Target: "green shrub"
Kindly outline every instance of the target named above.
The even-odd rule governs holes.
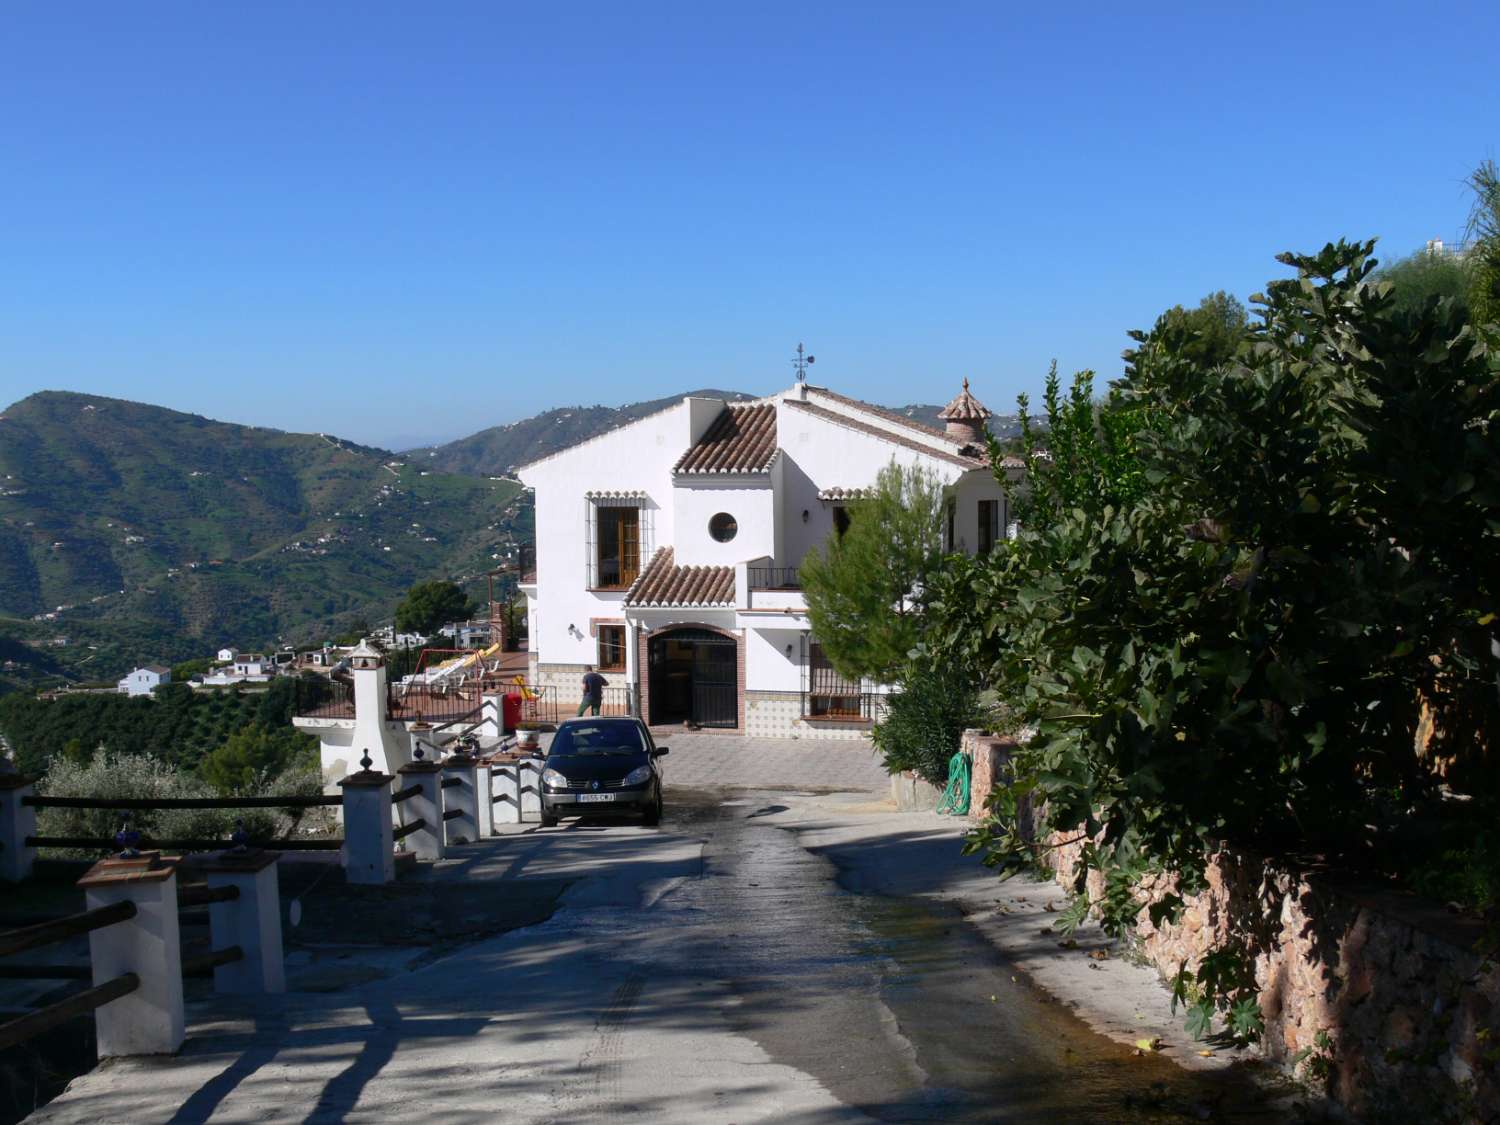
[[[206,782],[149,755],[102,753],[85,763],[57,757],[37,787],[42,795],[118,799],[208,798],[217,794]],[[131,812],[133,825],[145,834],[158,839],[227,840],[241,818],[253,839],[261,841],[328,829],[332,822],[327,810],[248,809],[209,809],[162,809]],[[38,835],[111,838],[120,829],[122,813],[114,810],[44,808],[38,811]],[[258,784],[253,795],[314,795],[321,792],[321,780],[316,772],[296,769]],[[94,859],[98,849],[43,849],[45,856]]]
[[[899,692],[890,696],[885,717],[873,727],[872,736],[890,774],[912,769],[928,782],[941,786],[947,783],[949,760],[959,747],[963,730],[983,722],[984,714],[977,689],[961,670],[949,664],[923,660],[909,664],[898,681]]]

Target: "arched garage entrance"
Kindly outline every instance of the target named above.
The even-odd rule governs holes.
[[[739,722],[737,642],[734,638],[704,628],[680,627],[661,631],[648,637],[649,712],[648,721],[651,725],[691,722],[706,728],[736,728]]]

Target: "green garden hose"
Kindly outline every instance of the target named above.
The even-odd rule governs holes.
[[[940,815],[967,816],[970,802],[970,761],[968,755],[959,750],[949,761],[949,777],[946,788],[936,810]]]

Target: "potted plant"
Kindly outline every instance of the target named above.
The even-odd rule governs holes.
[[[535,750],[539,744],[539,736],[541,732],[555,730],[556,728],[553,724],[535,720],[524,720],[516,724],[516,729],[519,745],[522,749]]]

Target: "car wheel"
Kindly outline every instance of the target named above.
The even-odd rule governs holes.
[[[551,828],[558,826],[559,820],[557,816],[542,812],[540,816],[540,826],[544,828]]]
[[[653,806],[644,814],[643,821],[643,825],[653,827],[659,825],[663,814],[663,802],[659,793]]]

